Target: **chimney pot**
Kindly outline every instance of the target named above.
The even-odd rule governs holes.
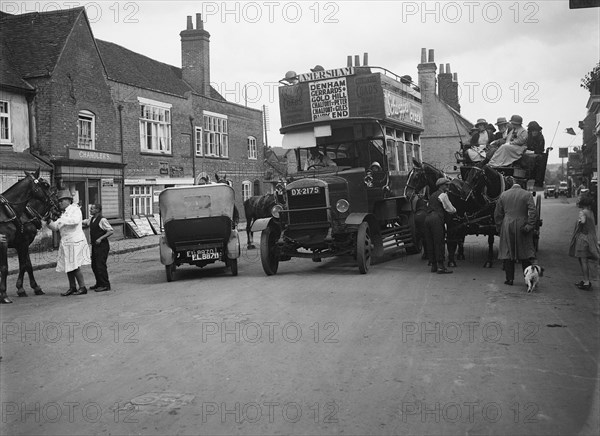
[[[193,27],[192,16],[187,16],[187,30],[193,30]]]
[[[433,63],[434,61],[434,49],[429,49],[429,56],[428,61],[429,63]]]
[[[355,55],[355,66],[360,66],[360,59],[359,55]]]
[[[453,73],[453,80],[454,82],[458,82],[457,75],[457,73]]]
[[[203,26],[202,15],[201,13],[196,13],[196,29],[199,30],[203,30]]]
[[[444,74],[444,64],[440,64],[440,70],[439,74]]]
[[[447,74],[451,74],[450,64],[448,63],[446,63],[446,72]]]
[[[426,62],[426,54],[427,50],[426,48],[422,48],[421,51],[421,64],[427,63]]]
[[[349,55],[347,57],[347,65],[348,67],[352,67],[353,66],[352,63],[352,57],[353,56]]]
[[[368,66],[368,53],[365,52],[363,55],[363,64],[364,66]]]

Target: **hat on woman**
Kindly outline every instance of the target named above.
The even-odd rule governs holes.
[[[497,120],[496,125],[501,125],[508,124],[506,117],[499,117]]]
[[[541,131],[542,129],[542,128],[536,121],[532,121],[528,124],[527,128],[530,130],[534,130]]]
[[[515,124],[521,125],[523,121],[523,119],[521,116],[517,115],[512,115],[510,121],[510,123]]]
[[[475,125],[476,126],[481,125],[479,124],[483,124],[487,126],[488,123],[487,122],[485,119],[478,119]]]
[[[72,202],[73,198],[71,192],[68,190],[62,190],[58,192],[57,196],[59,201],[63,199],[70,199]]]
[[[449,180],[443,177],[440,177],[436,182],[436,187],[438,187],[445,184],[449,183]]]
[[[491,131],[494,132],[496,131],[496,129],[493,124],[489,123],[488,123],[486,127],[486,129]]]

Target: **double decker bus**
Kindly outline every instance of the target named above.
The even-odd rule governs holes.
[[[421,241],[415,236],[414,207],[404,195],[404,187],[414,159],[421,161],[420,136],[423,130],[421,91],[408,76],[401,77],[384,68],[368,66],[349,66],[343,68],[298,74],[289,71],[279,88],[279,99],[284,149],[295,150],[297,165],[287,183],[276,186],[279,202],[273,207],[272,217],[256,221],[251,231],[261,231],[261,258],[265,274],[270,275],[277,273],[279,262],[296,257],[306,257],[318,261],[325,257],[348,255],[355,256],[360,273],[368,273],[372,258],[382,256],[385,250],[403,248],[409,253],[421,252]],[[312,154],[319,153],[328,165],[307,165],[312,148]]]

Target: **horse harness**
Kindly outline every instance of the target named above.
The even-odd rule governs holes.
[[[8,219],[0,221],[0,223],[9,223],[13,222],[19,233],[22,234],[24,233],[24,226],[19,217],[12,206],[11,202],[8,201],[4,195],[0,194],[0,206],[2,206],[6,212]],[[27,204],[25,210],[32,218],[32,221],[39,220],[34,223],[37,229],[41,228],[41,220],[44,218],[36,211]],[[31,176],[34,180],[33,179],[34,185],[33,191],[40,189],[38,185],[40,180]],[[13,204],[20,204],[29,202],[30,198],[27,198],[26,200],[18,202],[13,202]]]

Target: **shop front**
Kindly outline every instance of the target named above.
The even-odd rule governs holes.
[[[101,204],[103,216],[108,219],[114,229],[117,238],[123,235],[124,218],[123,209],[123,167],[121,154],[93,150],[70,148],[68,152],[68,158],[54,160],[55,168],[55,183],[62,189],[69,189],[73,195],[75,204],[79,204],[84,219],[90,217],[90,205],[95,204]]]

